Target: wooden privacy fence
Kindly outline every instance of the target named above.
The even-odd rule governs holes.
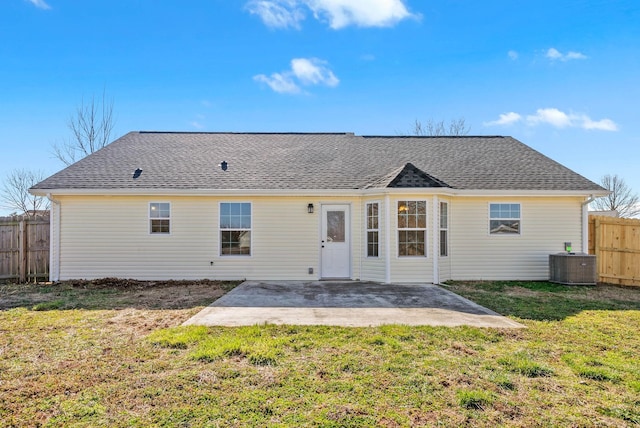
[[[34,217],[24,216],[14,216],[12,217],[0,217],[0,280],[13,280],[23,282],[49,279],[49,228],[50,220],[48,216],[38,216]]]
[[[589,216],[589,254],[597,255],[597,269],[599,282],[631,286],[640,286],[640,220],[632,219],[624,219],[600,216]]]

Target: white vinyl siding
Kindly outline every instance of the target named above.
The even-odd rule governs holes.
[[[248,198],[237,199],[208,197],[164,197],[171,205],[171,239],[161,239],[148,233],[148,207],[153,198],[115,196],[107,198],[60,196],[62,204],[60,251],[60,279],[117,277],[147,280],[162,279],[249,279],[316,280],[319,274],[319,209],[312,214],[307,213],[307,204],[313,202],[315,206],[328,202],[349,203],[353,200],[347,198],[257,197],[249,199],[252,205],[252,257],[219,257],[219,202],[247,202]],[[361,232],[363,209],[359,203],[352,205],[352,272],[354,278],[360,278]],[[308,274],[310,267],[315,273]]]
[[[490,216],[488,207],[490,203],[514,203],[514,197],[502,201],[497,198],[461,197],[450,200],[451,211],[449,228],[450,244],[451,280],[498,280],[502,279],[543,280],[548,279],[548,255],[562,251],[564,241],[572,241],[578,249],[581,242],[581,198],[545,198],[541,197],[517,198],[520,204],[523,227],[519,235],[496,236],[487,232]]]
[[[61,203],[59,211],[55,206],[52,218],[52,258],[59,255],[59,264],[52,260],[52,276],[58,269],[60,279],[117,277],[144,279],[186,279],[317,280],[320,272],[320,208],[310,215],[307,211],[308,204],[349,204],[351,208],[351,262],[353,279],[386,282],[388,273],[390,282],[434,282],[450,279],[548,279],[548,255],[563,251],[563,242],[572,242],[575,249],[582,247],[581,235],[582,197],[462,197],[434,198],[420,193],[394,197],[335,197],[330,195],[309,197],[251,197],[157,196],[54,196]],[[220,257],[219,214],[221,202],[250,202],[252,210],[252,240],[251,257]],[[427,248],[431,250],[427,257],[397,257],[397,201],[427,199]],[[513,239],[488,234],[489,203],[514,203],[521,204],[522,231]],[[149,203],[163,201],[171,204],[171,235],[164,237],[149,234]],[[379,202],[379,257],[366,257],[366,203]],[[448,201],[448,258],[435,253],[438,222],[434,220],[434,202]],[[433,278],[434,265],[438,267],[439,278]]]

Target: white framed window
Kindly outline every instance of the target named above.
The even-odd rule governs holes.
[[[222,202],[220,205],[220,216],[219,220],[220,238],[220,256],[251,256],[252,207],[251,203],[241,202]]]
[[[440,202],[439,212],[440,216],[439,228],[440,230],[440,243],[439,241],[440,249],[440,257],[448,257],[448,215],[449,217],[448,208],[448,202]]]
[[[492,235],[519,235],[521,232],[521,205],[518,203],[489,203],[489,233]]]
[[[149,234],[170,234],[171,212],[170,202],[151,202],[149,205]]]
[[[366,203],[366,237],[367,241],[366,245],[367,251],[367,257],[379,257],[379,203],[376,202]]]
[[[426,227],[427,223],[426,206],[426,201],[414,200],[397,201],[397,217],[398,239],[398,257],[419,256],[426,256]]]

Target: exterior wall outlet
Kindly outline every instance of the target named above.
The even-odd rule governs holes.
[[[311,267],[309,267],[308,270],[308,274],[312,274],[314,273],[314,269]]]

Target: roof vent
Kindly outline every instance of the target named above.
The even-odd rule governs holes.
[[[228,168],[228,164],[227,162],[223,160],[218,166],[220,166],[223,171],[226,171]]]
[[[141,168],[137,168],[133,173],[133,179],[135,179],[139,178],[143,171]]]

